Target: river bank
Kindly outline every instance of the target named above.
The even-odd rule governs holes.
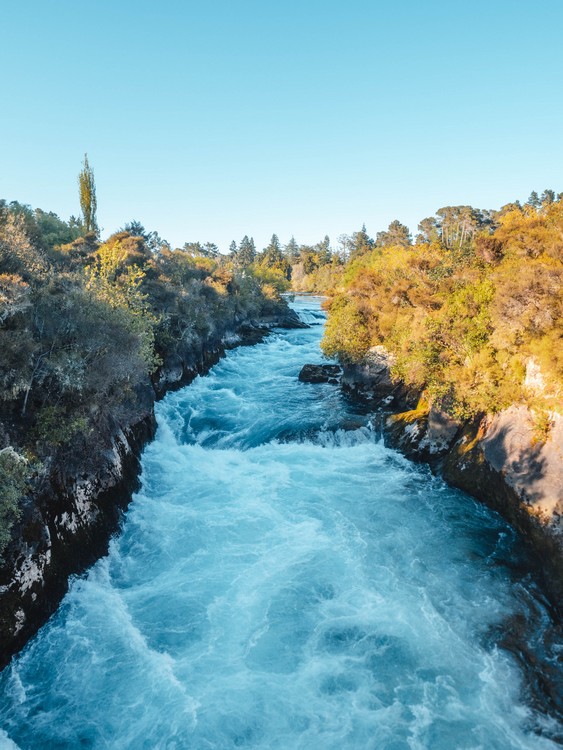
[[[424,402],[420,393],[391,378],[389,356],[383,347],[375,347],[361,364],[344,366],[340,380],[341,388],[354,398],[383,413],[382,428],[387,444],[398,449],[411,460],[426,463],[450,484],[467,492],[497,511],[518,530],[537,558],[541,582],[560,621],[562,616],[563,584],[563,420],[555,413],[547,439],[539,435],[533,414],[525,406],[513,406],[495,415],[487,415],[464,423],[450,418],[447,414]]]

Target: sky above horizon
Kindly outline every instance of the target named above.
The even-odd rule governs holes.
[[[53,211],[65,219],[79,214],[77,179],[85,151],[95,172],[99,223],[104,237],[135,218],[177,247],[188,241],[215,242],[225,252],[231,240],[253,235],[259,249],[276,233],[285,244],[293,234],[299,243],[314,243],[328,233],[334,246],[339,235],[365,227],[372,236],[397,218],[415,233],[418,222],[444,205],[468,204],[490,209],[548,187],[563,192],[563,44],[563,1],[544,0],[536,6],[521,0],[432,1],[292,0],[273,4],[249,0],[218,0],[208,3],[177,0],[98,0],[95,4],[64,0],[22,0],[2,8],[3,111],[0,120],[0,197]]]

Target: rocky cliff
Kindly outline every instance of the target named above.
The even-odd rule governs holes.
[[[345,366],[340,384],[348,392],[378,408],[383,408],[386,416],[383,421],[385,440],[414,460],[427,462],[451,484],[462,489],[501,513],[523,536],[537,554],[544,588],[561,617],[563,596],[563,418],[553,412],[549,431],[540,432],[533,413],[526,406],[513,406],[494,415],[485,415],[466,423],[456,422],[444,412],[421,401],[421,394],[409,390],[391,379],[390,368],[392,361],[383,347],[374,347],[361,364]]]

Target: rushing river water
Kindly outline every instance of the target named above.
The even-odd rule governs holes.
[[[324,750],[423,750],[556,748],[557,721],[533,701],[527,676],[512,653],[500,646],[506,625],[536,615],[527,640],[540,642],[547,615],[522,569],[518,538],[497,515],[382,445],[369,415],[358,414],[334,386],[301,384],[296,377],[304,362],[320,362],[320,324],[308,329],[273,333],[263,344],[235,349],[206,376],[157,404],[158,433],[143,455],[142,487],[127,511],[121,535],[112,542],[109,555],[73,583],[58,612],[0,677],[0,747],[28,750],[193,750],[241,748]],[[305,298],[295,305],[310,323],[322,323],[317,300]]]

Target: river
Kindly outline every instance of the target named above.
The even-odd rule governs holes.
[[[120,535],[112,540],[110,554],[73,582],[59,610],[0,676],[0,747],[27,750],[193,750],[242,748],[292,750],[422,750],[554,748],[560,726],[530,688],[531,679],[511,650],[501,646],[507,623],[529,619],[529,643],[540,643],[549,617],[526,566],[519,538],[498,515],[383,445],[373,417],[347,401],[335,386],[302,384],[296,378],[304,362],[321,362],[322,315],[317,299],[300,298],[294,304],[311,328],[275,332],[259,345],[232,350],[211,372],[157,404],[158,431],[142,459],[142,486],[127,511]]]

